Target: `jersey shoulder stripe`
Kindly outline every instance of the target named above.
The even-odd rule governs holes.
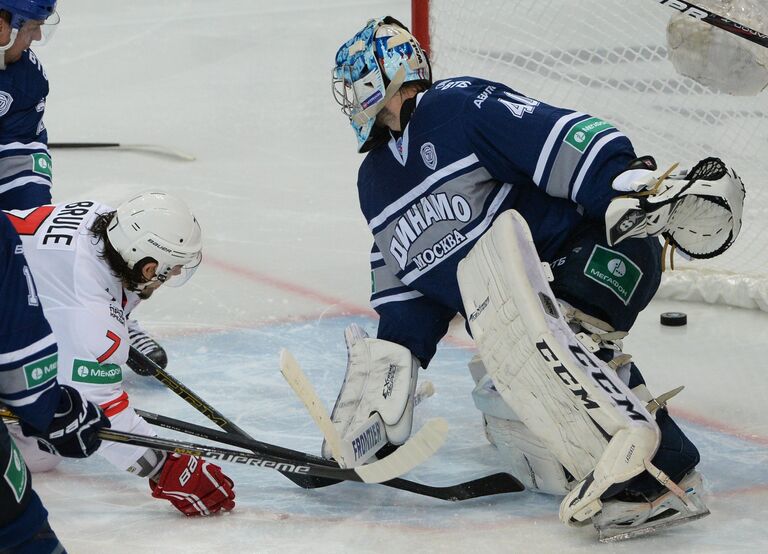
[[[458,172],[463,172],[480,163],[475,154],[470,154],[433,173],[412,189],[406,194],[397,199],[396,201],[383,208],[379,214],[372,218],[369,222],[369,227],[374,234],[383,226],[387,224],[391,218],[398,216],[404,209],[441,182],[455,176]]]

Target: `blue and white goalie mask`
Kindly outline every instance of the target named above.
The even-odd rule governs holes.
[[[349,119],[357,137],[359,152],[367,151],[366,143],[371,136],[377,114],[401,87],[405,83],[415,81],[431,82],[431,73],[427,56],[417,41],[404,26],[391,17],[371,19],[363,29],[341,46],[336,55],[336,61],[332,76],[333,93],[343,112]]]

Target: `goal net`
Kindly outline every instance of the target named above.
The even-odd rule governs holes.
[[[549,103],[590,113],[612,122],[632,139],[638,155],[653,154],[661,169],[679,161],[688,168],[704,157],[718,155],[742,177],[747,189],[744,219],[740,237],[729,251],[713,260],[687,261],[675,255],[675,271],[665,271],[660,294],[672,298],[720,303],[768,310],[768,89],[739,96],[723,93],[679,73],[669,59],[667,29],[670,22],[685,19],[710,31],[710,26],[679,14],[653,0],[413,0],[414,32],[421,41],[428,43],[435,80],[464,74],[500,81],[527,95]],[[749,56],[768,55],[768,49],[711,27],[716,33],[728,35],[728,40],[718,46],[718,51],[735,54],[726,67],[746,66],[750,78],[756,75],[747,62],[756,63]],[[729,0],[703,0],[712,11]],[[731,81],[740,86],[738,67]],[[751,25],[764,25],[766,20],[758,20]],[[700,39],[697,48],[707,48]],[[756,29],[768,35],[768,28]]]

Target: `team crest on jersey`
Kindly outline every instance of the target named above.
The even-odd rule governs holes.
[[[50,156],[45,153],[34,153],[31,155],[32,159],[32,171],[37,174],[44,175],[50,179],[52,176],[52,164]]]
[[[9,93],[4,91],[0,91],[0,116],[6,115],[10,109],[13,99],[12,95]]]
[[[435,170],[437,163],[437,158],[434,145],[430,142],[422,144],[420,151],[421,156],[423,161],[427,167],[431,170]]]
[[[10,487],[17,503],[20,502],[27,487],[28,476],[26,466],[19,450],[14,441],[10,441],[10,457],[8,465],[4,472],[4,478]]]
[[[601,246],[596,244],[583,271],[585,276],[606,287],[626,305],[628,305],[633,296],[638,285],[643,276],[642,270],[631,260],[619,252]]]

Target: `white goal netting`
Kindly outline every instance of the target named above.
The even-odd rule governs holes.
[[[668,58],[667,27],[676,12],[651,0],[429,0],[429,41],[435,79],[467,74],[504,82],[525,94],[553,104],[584,111],[612,122],[631,138],[639,155],[652,154],[663,167],[677,161],[689,167],[703,157],[718,155],[741,175],[748,190],[741,236],[730,250],[714,260],[687,262],[676,256],[675,271],[665,273],[661,294],[670,297],[768,309],[768,89],[751,96],[734,96],[714,91],[677,72]],[[768,49],[750,43],[745,51],[762,51]],[[756,29],[768,34],[768,29]]]

